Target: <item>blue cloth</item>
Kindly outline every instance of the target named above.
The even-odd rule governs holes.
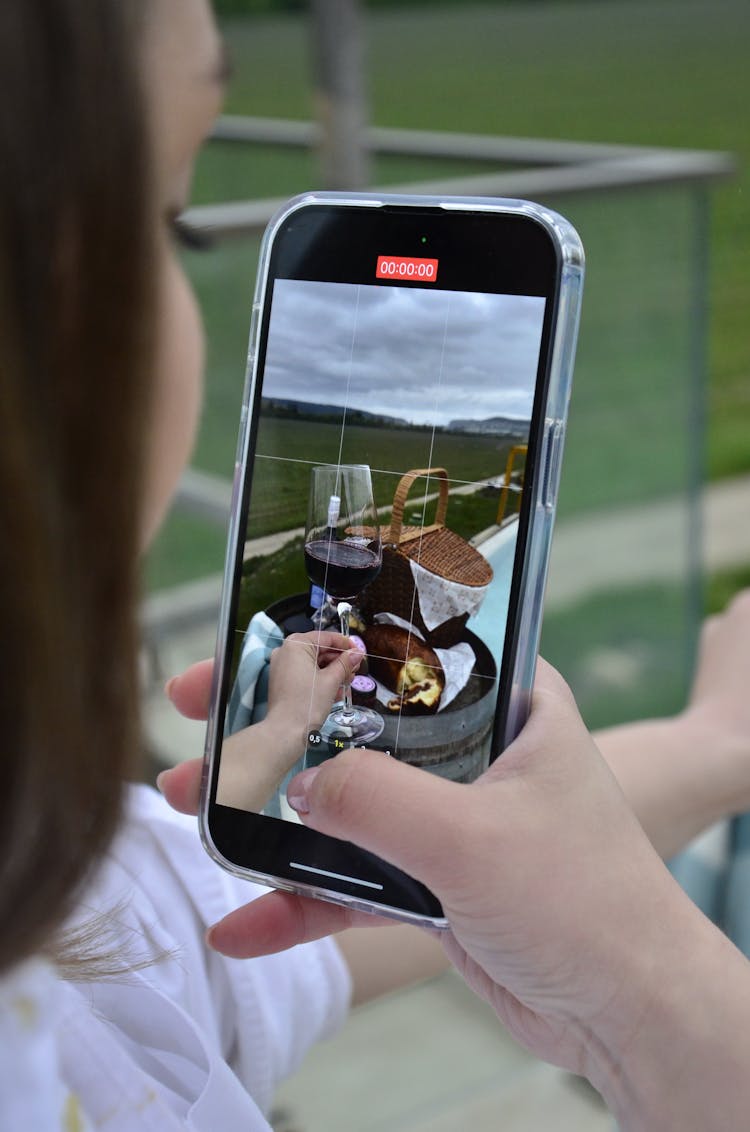
[[[262,611],[253,616],[245,633],[237,673],[228,704],[224,732],[225,737],[262,720],[267,715],[270,662],[271,653],[283,643],[284,637],[281,628]],[[304,754],[289,771],[262,811],[264,815],[281,818],[280,798],[286,795],[287,782],[304,767]]]
[[[671,872],[681,886],[703,913],[723,931],[746,956],[750,959],[750,813],[735,818],[721,820],[697,837],[689,846],[668,863]],[[613,1132],[618,1132],[618,1126],[614,1125]]]
[[[245,633],[237,673],[230,697],[226,715],[224,733],[225,737],[256,723],[265,717],[267,710],[269,665],[271,653],[283,643],[283,632],[264,611],[253,615]]]
[[[699,837],[670,863],[672,873],[697,906],[723,931],[746,956],[750,959],[750,813],[718,823]]]

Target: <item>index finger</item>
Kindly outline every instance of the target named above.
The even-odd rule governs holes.
[[[197,720],[206,720],[208,713],[214,666],[214,659],[210,658],[193,664],[182,673],[169,680],[165,689],[167,696],[180,713],[187,718]]]
[[[160,773],[157,778],[156,785],[171,807],[181,813],[194,815],[198,813],[203,762],[202,758],[196,758],[179,764]]]
[[[350,910],[335,904],[284,892],[276,891],[264,895],[231,912],[207,931],[207,942],[215,950],[232,958],[252,958],[279,952],[353,927],[393,926],[396,921],[367,912]]]

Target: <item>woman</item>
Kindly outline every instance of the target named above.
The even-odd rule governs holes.
[[[198,313],[175,250],[177,217],[187,201],[193,161],[220,105],[226,62],[205,0],[100,0],[82,6],[78,0],[9,0],[0,7],[0,57],[5,83],[0,115],[0,375],[4,441],[0,448],[4,533],[0,584],[3,651],[2,722],[0,1033],[0,1128],[77,1128],[268,1128],[263,1115],[277,1078],[295,1066],[308,1044],[337,1024],[348,1002],[351,980],[338,949],[329,942],[264,966],[231,964],[206,951],[202,934],[211,920],[247,898],[248,887],[211,866],[190,828],[143,786],[123,793],[124,780],[138,775],[137,601],[139,552],[158,525],[191,448],[200,399],[202,344]],[[280,678],[275,700],[282,735],[290,724],[299,680],[291,670],[292,688]],[[341,666],[320,655],[328,688],[324,717],[341,679]]]
[[[0,1126],[38,1129],[268,1129],[263,1113],[277,1076],[293,1067],[307,1044],[335,1024],[346,1004],[350,979],[336,946],[327,941],[251,964],[232,964],[202,945],[203,928],[247,899],[248,887],[212,866],[196,839],[193,822],[177,818],[144,786],[123,791],[123,779],[137,774],[136,602],[139,551],[158,525],[191,446],[200,395],[201,333],[195,306],[174,252],[175,219],[187,200],[192,162],[220,102],[225,63],[206,0],[44,0],[6,0],[0,8],[0,55],[4,86],[0,115],[0,403],[4,424],[0,463],[5,536],[1,562],[3,782],[0,821],[2,936],[0,967]],[[607,999],[608,953],[585,940],[602,914],[618,925],[643,903],[660,901],[686,932],[696,927],[594,752],[564,691],[543,674],[530,728],[484,784],[461,790],[408,776],[402,798],[391,796],[404,770],[366,753],[359,785],[351,780],[352,755],[296,786],[291,799],[309,823],[352,834],[419,873],[437,889],[454,920],[448,952],[537,1050],[597,1075],[596,1052],[617,1053],[618,1019],[625,1039],[653,967],[622,952],[623,977]],[[333,910],[273,895],[222,921],[240,950],[268,951],[342,923]],[[533,901],[536,859],[554,857],[557,890],[590,879],[586,907]],[[196,787],[193,767],[167,776],[169,795],[189,808]],[[603,885],[591,861],[618,833],[600,867],[623,871],[622,891]],[[735,960],[704,929],[702,954],[716,954],[734,980]],[[299,688],[297,673],[276,695],[281,727]],[[498,847],[517,863],[511,888],[493,864]],[[173,688],[175,698],[194,711],[194,674]],[[332,699],[339,667],[307,652],[309,667],[321,660]],[[362,789],[390,805],[364,814]],[[413,836],[428,812],[436,820],[416,849]],[[668,928],[654,934],[656,976]],[[594,961],[593,971],[580,969],[578,946]],[[640,1045],[632,1068],[636,1078],[648,1048]],[[356,944],[347,952],[356,974]]]
[[[0,57],[5,83],[0,115],[0,400],[4,439],[0,452],[4,540],[1,573],[3,780],[0,820],[2,945],[0,960],[0,1128],[94,1127],[107,1115],[108,1127],[263,1128],[275,1082],[296,1065],[307,1046],[337,1023],[349,1003],[435,965],[435,944],[414,933],[396,973],[364,953],[359,939],[341,949],[329,941],[268,964],[236,965],[206,951],[202,937],[208,924],[258,891],[216,869],[203,852],[193,829],[143,786],[122,790],[125,779],[138,777],[137,599],[139,553],[158,527],[192,446],[200,399],[203,356],[201,320],[175,250],[195,157],[221,103],[227,62],[206,0],[99,0],[81,7],[79,0],[9,0],[0,7]],[[300,682],[320,663],[321,719],[326,716],[341,680],[340,652],[306,654],[308,674],[298,672],[295,648],[273,684],[276,737],[294,732]]]

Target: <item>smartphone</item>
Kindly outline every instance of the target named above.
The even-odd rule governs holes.
[[[472,781],[499,755],[524,724],[530,705],[580,308],[585,257],[578,234],[563,217],[537,204],[516,200],[318,193],[294,198],[271,221],[264,239],[254,302],[203,780],[200,831],[209,854],[230,871],[275,887],[419,923],[446,924],[438,899],[417,880],[353,845],[303,827],[285,800],[292,775],[352,745],[372,747],[455,781]],[[270,654],[292,633],[339,627],[342,614],[366,658],[357,678],[324,720],[313,712],[314,689],[299,689],[310,702],[309,729],[296,746],[269,740],[264,752],[243,756],[248,727],[266,715]]]

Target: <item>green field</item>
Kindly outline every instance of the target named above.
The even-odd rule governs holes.
[[[392,500],[404,468],[405,452],[411,468],[446,467],[453,486],[503,474],[511,441],[502,438],[438,432],[434,438],[428,430],[406,428],[395,431],[377,427],[347,426],[341,450],[341,462],[346,463],[367,463],[373,470],[373,494],[378,509],[387,506]],[[309,420],[289,420],[265,417],[259,429],[257,449],[259,454],[254,475],[252,511],[249,537],[305,526],[311,464],[326,463],[339,448],[341,430],[338,424]],[[421,480],[414,483],[412,493],[407,499],[406,518],[410,517],[409,503],[415,500],[411,509],[416,515],[419,496],[426,488],[426,481]],[[439,488],[433,479],[427,489],[431,495]],[[449,501],[449,520],[453,519],[455,500]]]
[[[470,4],[371,11],[367,26],[372,119],[377,124],[729,150],[746,160],[750,152],[746,108],[750,102],[750,5],[734,1],[641,3],[621,2]],[[695,201],[689,193],[674,193],[628,193],[596,199],[568,198],[557,202],[578,225],[588,251],[588,280],[580,349],[581,366],[598,352],[603,368],[658,364],[658,303],[673,301],[690,317]],[[741,163],[739,177],[713,191],[708,458],[708,473],[719,476],[750,468],[750,345],[746,326],[750,295],[750,212],[745,203],[750,176]],[[210,339],[208,416],[198,453],[198,464],[226,473],[234,447],[233,425],[239,403],[249,308],[258,243],[247,239],[190,265],[206,310]],[[229,21],[225,29],[236,64],[227,104],[228,112],[307,118],[311,111],[307,27],[302,14]],[[285,195],[318,185],[314,156],[299,151],[223,144],[209,147],[199,165],[193,198],[199,201]],[[477,169],[477,165],[384,158],[375,162],[375,180],[384,183]],[[641,357],[613,348],[607,312],[624,301],[634,308],[632,332],[642,338]]]
[[[746,328],[750,293],[750,214],[746,202],[750,179],[746,165],[750,150],[747,108],[750,103],[750,6],[742,0],[607,0],[603,2],[577,2],[426,5],[370,11],[367,22],[368,72],[372,117],[374,124],[514,135],[728,150],[740,158],[739,177],[715,191],[712,228],[709,469],[712,476],[750,468],[750,343]],[[229,21],[225,26],[237,69],[226,105],[229,112],[309,119],[312,109],[307,24],[302,14]],[[207,154],[196,184],[196,199],[282,195],[318,184],[313,158],[290,151],[233,149],[233,174],[219,152]],[[375,179],[381,183],[441,174],[454,168],[443,163],[382,159],[375,164]]]

